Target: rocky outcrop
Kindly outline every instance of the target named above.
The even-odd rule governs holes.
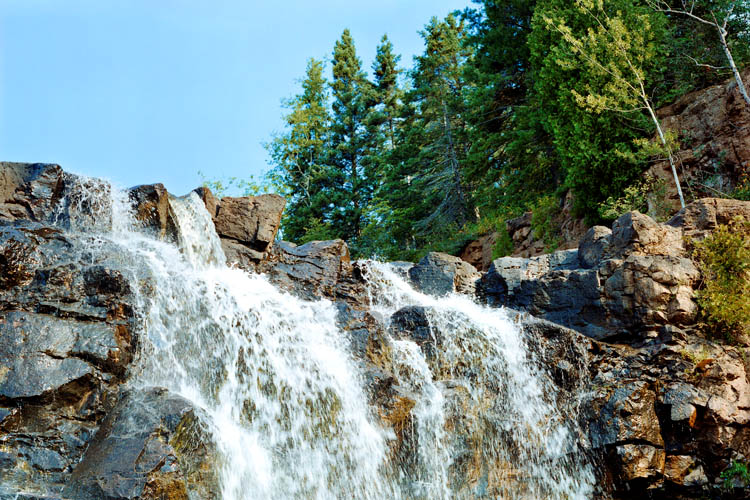
[[[481,297],[490,304],[523,309],[537,316],[569,327],[596,339],[640,338],[664,325],[685,326],[694,324],[697,310],[693,297],[700,273],[686,254],[685,237],[697,235],[695,227],[710,227],[709,219],[716,225],[716,212],[709,209],[726,203],[712,200],[701,200],[688,207],[667,224],[659,224],[649,217],[637,212],[626,213],[614,222],[612,228],[593,227],[584,235],[577,250],[562,251],[528,259],[508,257],[495,260],[481,281],[479,289]],[[732,213],[740,213],[749,203],[735,202],[736,208]]]
[[[729,466],[732,459],[747,457],[750,451],[750,376],[740,348],[718,345],[670,326],[661,330],[660,336],[634,346],[600,344],[591,342],[590,361],[592,396],[586,407],[592,449],[600,453],[615,497],[628,498],[635,491],[650,491],[655,498],[699,498],[712,488],[721,485],[720,473]]]
[[[719,84],[683,96],[674,103],[658,110],[658,115],[664,128],[674,132],[678,137],[680,148],[676,155],[678,159],[679,173],[684,189],[689,186],[694,197],[715,196],[717,192],[731,193],[743,174],[747,174],[750,163],[750,111],[739,93],[735,80],[731,78]],[[663,160],[650,168],[647,174],[663,180],[674,209],[680,208],[669,163]],[[742,75],[745,82],[750,81],[750,70],[746,69]]]
[[[285,203],[285,199],[279,195],[271,194],[243,197],[227,197],[217,200],[208,188],[204,187],[195,190],[203,201],[212,218],[228,262],[233,263],[244,269],[255,271],[257,266],[268,256],[278,232]]]
[[[119,388],[137,345],[133,327],[133,307],[129,285],[120,272],[109,267],[107,262],[95,262],[82,249],[100,243],[83,235],[74,237],[55,228],[34,222],[17,221],[0,225],[0,266],[3,272],[0,283],[0,400],[0,483],[26,484],[32,493],[36,485],[61,488],[75,467],[108,410],[114,406],[118,398]]]

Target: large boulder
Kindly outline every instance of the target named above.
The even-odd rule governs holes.
[[[437,252],[431,252],[421,259],[416,265],[409,269],[408,274],[411,281],[415,288],[427,294],[439,296],[457,292],[473,294],[480,275],[472,265],[455,256]]]
[[[135,219],[147,230],[152,232],[155,236],[161,239],[168,239],[174,241],[176,238],[176,228],[169,211],[169,194],[163,184],[158,183],[150,185],[141,185],[130,188],[127,192],[129,200],[132,204]]]
[[[282,214],[286,202],[284,198],[275,194],[265,194],[257,196],[239,197],[227,197],[217,200],[208,188],[204,187],[195,190],[204,203],[212,218],[228,263],[237,265],[245,270],[256,271],[260,263],[268,257],[280,226]]]
[[[67,497],[79,500],[123,500],[128,499],[151,500],[187,500],[194,497],[205,499],[218,499],[219,486],[215,475],[205,472],[213,470],[212,460],[216,460],[215,451],[196,415],[197,410],[186,400],[159,388],[147,388],[126,393],[108,414],[86,451],[81,461],[72,472],[62,493]]]

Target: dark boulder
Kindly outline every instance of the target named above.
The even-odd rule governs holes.
[[[150,185],[140,185],[129,189],[127,193],[133,207],[134,216],[142,225],[145,229],[150,231],[157,237],[161,239],[168,239],[172,241],[176,240],[176,228],[169,212],[169,194],[163,184],[158,183]]]
[[[416,265],[409,269],[408,274],[411,281],[415,288],[427,294],[438,296],[446,295],[451,293],[458,292],[473,294],[475,290],[476,282],[481,276],[473,266],[457,257],[437,252],[431,252],[421,259]]]
[[[110,411],[85,453],[81,462],[75,467],[64,490],[63,495],[79,500],[168,499],[178,500],[190,498],[189,492],[200,493],[200,498],[218,498],[217,479],[208,473],[197,483],[190,481],[190,471],[197,473],[201,462],[209,459],[208,455],[179,453],[187,443],[182,443],[187,434],[206,437],[205,433],[200,431],[200,424],[196,417],[196,411],[187,400],[170,394],[163,388],[150,388],[129,392],[123,395],[115,408]],[[212,449],[210,443],[204,443],[204,450]],[[194,427],[194,433],[185,426]]]
[[[604,258],[608,255],[611,236],[612,232],[609,228],[602,226],[594,226],[588,230],[579,243],[578,252],[578,256],[582,267],[588,269],[597,267]]]

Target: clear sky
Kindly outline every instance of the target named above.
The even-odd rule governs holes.
[[[258,176],[268,168],[264,143],[283,127],[281,100],[296,93],[309,56],[330,61],[333,45],[347,26],[351,31],[361,58],[368,70],[383,32],[388,34],[406,66],[423,47],[419,32],[433,14],[440,17],[470,4],[470,0],[201,0],[0,0],[0,160],[59,163],[68,171],[111,179],[119,187],[162,181],[173,194],[181,195],[201,184],[200,170],[210,178]]]

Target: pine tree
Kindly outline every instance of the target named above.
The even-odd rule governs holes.
[[[377,48],[376,57],[373,63],[374,83],[376,112],[371,120],[375,126],[384,126],[384,130],[389,149],[393,149],[395,145],[395,135],[399,113],[402,105],[401,101],[403,94],[399,86],[398,79],[401,72],[398,66],[401,56],[393,54],[393,45],[385,34]]]
[[[416,175],[417,183],[423,187],[427,203],[433,207],[428,216],[419,221],[418,226],[422,232],[434,232],[452,226],[462,226],[474,217],[465,189],[461,165],[469,149],[464,118],[464,70],[469,54],[463,43],[465,34],[463,24],[450,14],[443,22],[433,17],[421,33],[426,45],[424,54],[415,58],[416,66],[412,74],[414,88],[410,97],[416,106],[419,117],[414,126],[423,127],[426,141],[418,155],[419,171]]]
[[[324,63],[311,58],[307,65],[306,76],[302,84],[302,92],[284,104],[290,111],[285,117],[287,132],[277,136],[266,146],[271,156],[274,165],[270,175],[280,187],[287,200],[283,223],[283,233],[285,238],[292,241],[302,242],[312,239],[324,239],[333,236],[327,215],[330,171],[326,165],[330,120],[328,109],[327,83],[323,75]]]
[[[333,78],[331,85],[333,98],[332,111],[331,139],[328,162],[332,169],[333,188],[329,202],[334,207],[330,218],[338,236],[348,241],[355,254],[365,221],[366,210],[373,192],[373,172],[366,170],[362,161],[367,153],[369,140],[365,124],[369,106],[372,100],[372,87],[361,68],[361,62],[356,53],[354,42],[348,29],[343,32],[341,39],[336,42],[333,53]]]

